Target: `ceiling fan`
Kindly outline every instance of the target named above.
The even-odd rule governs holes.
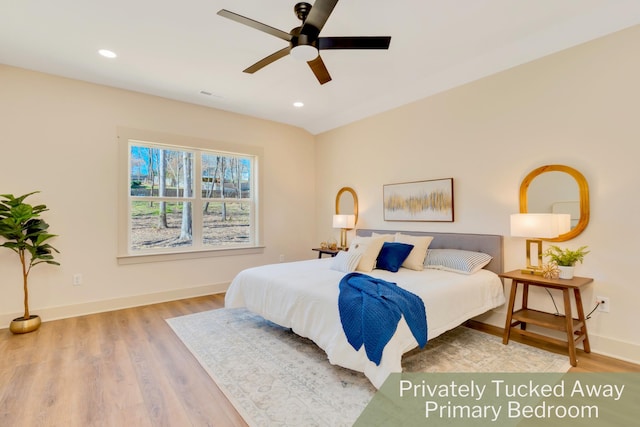
[[[336,5],[339,0],[316,0],[313,6],[304,2],[297,3],[294,7],[294,11],[297,17],[302,21],[302,25],[294,28],[288,33],[254,20],[223,9],[219,11],[218,15],[235,21],[289,42],[288,46],[262,59],[244,70],[245,73],[252,74],[266,66],[289,54],[296,59],[306,61],[321,85],[331,81],[331,77],[322,59],[319,55],[319,50],[338,49],[388,49],[392,37],[386,36],[332,37],[320,37],[319,35]]]

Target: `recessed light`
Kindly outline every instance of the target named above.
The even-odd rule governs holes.
[[[300,108],[304,106],[304,103],[299,101],[293,103],[293,106],[297,108]]]
[[[112,51],[105,49],[101,49],[97,52],[102,56],[108,58],[116,58],[117,56],[117,54]]]

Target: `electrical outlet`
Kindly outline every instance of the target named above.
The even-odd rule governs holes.
[[[598,308],[597,306],[598,311],[605,312],[610,312],[610,306],[609,297],[597,296],[595,301],[599,303]]]
[[[282,253],[279,257],[279,262],[281,262],[281,263],[285,261],[285,255],[283,254]]]
[[[82,274],[78,273],[77,273],[73,275],[72,282],[73,286],[80,286],[82,283]]]

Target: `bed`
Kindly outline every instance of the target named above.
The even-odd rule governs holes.
[[[332,257],[302,261],[267,265],[243,270],[233,280],[225,296],[225,306],[231,308],[244,307],[279,325],[289,328],[298,335],[311,339],[326,352],[330,363],[364,373],[374,386],[379,388],[390,373],[402,371],[401,363],[402,355],[419,346],[404,318],[400,319],[396,331],[382,352],[382,359],[379,365],[369,360],[363,347],[356,351],[348,342],[342,327],[338,308],[339,282],[348,273],[335,269],[337,260]],[[429,266],[421,271],[404,267],[395,272],[376,268],[363,274],[392,282],[422,298],[427,315],[428,338],[431,339],[463,323],[469,319],[504,304],[505,300],[502,282],[496,274],[502,272],[503,254],[502,236],[481,234],[409,232],[360,229],[350,248],[352,258],[360,246],[356,242],[378,242],[382,238],[387,242],[399,233],[406,239],[432,239],[428,244],[429,251],[435,255],[438,249],[451,249],[488,255],[489,263],[471,274],[463,274]]]

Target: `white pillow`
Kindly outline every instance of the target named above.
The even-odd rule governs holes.
[[[403,261],[402,267],[414,270],[421,271],[423,270],[428,247],[433,239],[433,236],[413,236],[400,233],[396,233],[395,238],[395,242],[410,244],[414,246],[408,257]]]
[[[356,236],[349,247],[349,252],[362,254],[356,270],[364,272],[370,272],[375,268],[377,257],[385,240],[384,238],[379,238]]]
[[[445,270],[465,274],[472,274],[481,269],[491,261],[492,257],[486,253],[462,250],[454,249],[428,249],[425,261],[425,268]]]
[[[331,269],[343,272],[348,273],[355,271],[357,267],[360,260],[362,254],[356,251],[352,252],[350,251],[339,251],[333,259],[332,263],[330,267]]]

